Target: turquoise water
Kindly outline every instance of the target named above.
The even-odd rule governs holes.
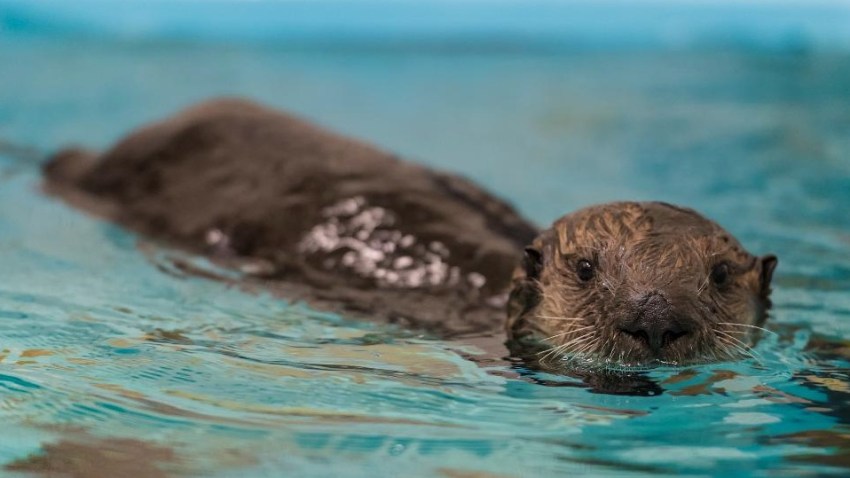
[[[183,275],[171,260],[185,256],[86,215],[41,193],[36,165],[0,155],[0,461],[9,466],[0,474],[17,477],[26,457],[63,452],[68,467],[105,448],[110,462],[143,463],[150,475],[257,476],[551,476],[576,473],[610,476],[655,476],[662,474],[765,476],[850,473],[850,81],[850,54],[842,51],[734,49],[559,51],[457,51],[438,49],[286,49],[273,43],[230,45],[170,40],[111,40],[25,35],[0,38],[0,137],[47,152],[70,142],[103,148],[134,126],[211,95],[243,94],[300,113],[332,128],[369,140],[421,162],[467,175],[508,199],[540,225],[582,205],[616,199],[659,199],[696,207],[728,228],[753,252],[779,255],[770,330],[750,361],[651,372],[644,378],[657,392],[647,396],[594,394],[573,379],[469,360],[477,349],[310,310],[305,306]]]

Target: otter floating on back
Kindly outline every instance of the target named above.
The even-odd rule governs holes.
[[[731,357],[745,350],[769,307],[770,279],[777,260],[772,256],[757,258],[747,253],[725,230],[693,211],[661,203],[622,202],[591,207],[565,216],[542,232],[515,212],[512,207],[465,179],[409,163],[366,144],[345,138],[293,117],[246,101],[226,99],[207,102],[132,133],[100,156],[76,148],[58,152],[45,167],[48,190],[70,199],[131,229],[178,246],[213,256],[236,258],[283,295],[305,298],[308,302],[451,337],[492,333],[504,326],[514,350],[537,350],[545,363],[566,355],[582,355],[591,359],[633,365],[657,362],[682,363]]]

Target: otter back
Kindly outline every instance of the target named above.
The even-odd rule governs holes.
[[[462,178],[408,163],[366,144],[345,138],[283,113],[240,100],[218,100],[196,106],[170,118],[135,131],[100,156],[73,148],[57,153],[45,168],[49,189],[67,198],[79,194],[100,204],[110,218],[131,229],[181,247],[215,256],[254,259],[267,264],[264,280],[282,293],[308,285],[307,300],[448,336],[498,330],[504,318],[502,298],[522,247],[532,241],[538,231],[504,202]]]

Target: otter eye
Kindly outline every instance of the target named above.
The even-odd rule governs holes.
[[[711,272],[711,278],[715,285],[720,286],[726,284],[729,278],[729,265],[725,263],[721,263],[714,266]]]
[[[578,262],[577,267],[577,274],[580,280],[584,282],[591,280],[594,276],[594,270],[593,266],[590,261],[582,259]]]

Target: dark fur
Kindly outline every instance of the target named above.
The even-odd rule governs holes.
[[[345,311],[450,336],[491,333],[503,324],[506,293],[512,286],[506,326],[509,340],[530,349],[560,344],[545,337],[559,333],[568,338],[576,323],[543,318],[547,314],[582,314],[582,324],[594,326],[601,342],[593,352],[599,357],[642,363],[654,357],[622,332],[624,321],[674,320],[694,334],[654,355],[672,361],[711,355],[724,347],[713,334],[719,319],[759,325],[765,314],[775,258],[755,260],[725,230],[690,210],[661,203],[616,203],[585,209],[564,217],[542,233],[504,202],[462,178],[408,163],[366,144],[333,134],[296,118],[241,100],[219,100],[206,103],[134,132],[100,156],[73,148],[57,153],[45,168],[49,189],[69,199],[83,197],[84,205],[134,230],[200,253],[247,262],[254,276],[285,296],[302,297],[319,306],[341,307]],[[726,291],[695,292],[707,273],[721,259],[730,263],[735,280]],[[603,276],[594,284],[575,283],[575,262],[583,257],[595,262]],[[650,289],[662,291],[653,299],[643,299],[643,312],[634,301]],[[511,274],[528,244],[511,284]]]
[[[341,306],[348,313],[359,313],[448,336],[497,331],[504,321],[503,296],[523,246],[531,241],[538,231],[505,203],[461,177],[441,173],[404,161],[364,143],[343,137],[294,117],[246,101],[225,99],[203,103],[168,119],[137,130],[100,156],[74,148],[57,153],[45,168],[50,189],[66,197],[82,192],[97,209],[126,227],[192,250],[218,256],[232,256],[259,261],[267,279],[284,295],[302,297],[321,306]],[[346,248],[308,252],[303,238],[318,225],[333,222],[326,209],[352,198],[363,198],[366,208],[380,208],[394,217],[392,224],[382,224],[371,235],[390,237],[392,230],[414,237],[416,243],[394,255],[389,262],[404,256],[422,260],[438,258],[449,268],[458,268],[457,282],[447,280],[429,287],[401,287],[340,265]],[[428,248],[440,244],[439,255]],[[479,288],[481,276],[487,281]]]

